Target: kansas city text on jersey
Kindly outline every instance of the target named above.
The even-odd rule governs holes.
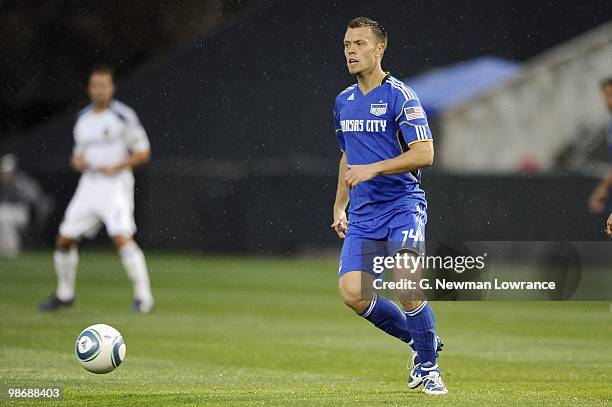
[[[387,124],[387,120],[340,120],[341,130],[344,132],[356,131],[377,132],[382,132],[386,131]]]

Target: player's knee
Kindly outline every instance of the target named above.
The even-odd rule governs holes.
[[[351,272],[343,275],[339,281],[339,292],[344,304],[358,313],[365,311],[370,304],[373,296],[372,286],[367,281],[366,277],[363,273]]]
[[[370,301],[364,299],[359,296],[349,296],[343,295],[342,299],[343,299],[344,304],[350,308],[357,313],[361,313],[366,310],[370,303]]]
[[[116,235],[118,236],[112,236],[112,240],[116,248],[119,249],[132,240],[131,236]]]
[[[397,293],[397,298],[404,308],[405,310],[409,310],[416,309],[422,302],[424,298],[422,292],[415,290],[402,290]]]
[[[64,251],[69,250],[72,246],[76,244],[77,243],[73,240],[69,238],[65,237],[61,235],[58,235],[56,239],[56,247],[60,250]]]
[[[417,308],[421,305],[423,301],[421,300],[408,299],[404,299],[400,297],[399,299],[405,311],[409,311],[413,310]]]
[[[360,289],[341,287],[340,292],[341,297],[345,305],[352,309],[357,313],[361,313],[366,310],[370,303],[371,299],[364,298],[364,296]]]

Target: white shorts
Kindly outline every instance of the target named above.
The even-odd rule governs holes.
[[[103,223],[109,236],[132,236],[136,231],[136,226],[134,220],[134,201],[133,197],[134,181],[131,173],[123,173],[112,176],[107,176],[100,174],[86,174],[81,177],[76,191],[65,213],[64,219],[61,224],[59,230],[60,235],[75,240],[85,237],[95,237]]]

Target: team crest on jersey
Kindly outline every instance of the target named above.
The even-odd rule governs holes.
[[[387,103],[380,103],[378,104],[371,104],[371,106],[370,113],[376,116],[380,116],[384,115],[387,111]]]
[[[105,128],[103,132],[103,138],[106,142],[110,141],[111,137],[109,129]]]

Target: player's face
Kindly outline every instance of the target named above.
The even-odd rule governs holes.
[[[605,101],[608,109],[611,114],[612,112],[612,85],[607,85],[602,88],[604,96]]]
[[[380,54],[374,35],[370,27],[358,27],[356,28],[348,28],[345,35],[344,42],[344,52],[348,69],[350,74],[357,74],[371,70],[375,67],[377,59],[377,53]]]
[[[114,85],[112,77],[110,74],[102,73],[95,73],[91,75],[88,86],[88,91],[92,104],[99,106],[108,106],[113,98],[114,92]]]

